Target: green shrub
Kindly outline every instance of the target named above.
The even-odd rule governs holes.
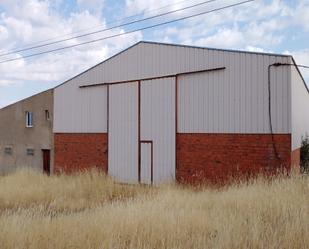
[[[305,137],[302,137],[302,140],[300,152],[300,162],[301,172],[304,173],[309,173],[309,135],[308,137],[307,133]]]

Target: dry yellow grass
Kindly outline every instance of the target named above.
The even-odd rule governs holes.
[[[269,181],[259,179],[247,184],[240,184],[217,190],[204,188],[196,189],[171,185],[154,188],[143,186],[122,185],[116,184],[110,179],[95,171],[71,176],[47,177],[31,171],[21,171],[12,175],[0,178],[0,248],[84,248],[187,248],[306,248],[309,244],[309,177],[293,176],[289,178],[280,178]]]

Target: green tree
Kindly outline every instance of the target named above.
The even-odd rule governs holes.
[[[301,172],[304,173],[309,173],[309,137],[307,133],[306,136],[302,137],[302,140],[300,152],[300,162]]]

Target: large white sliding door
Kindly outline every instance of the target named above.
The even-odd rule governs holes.
[[[175,157],[176,153],[175,130],[175,77],[142,81],[131,83],[114,84],[109,85],[108,96],[109,101],[108,122],[108,173],[117,180],[123,182],[139,182],[148,184],[172,181],[175,179]]]
[[[109,103],[108,122],[108,173],[118,181],[132,183],[138,182],[138,114],[138,82],[132,83],[118,84],[107,86],[109,87],[108,94]]]
[[[152,155],[153,165],[153,182],[156,183],[171,181],[175,180],[175,157],[176,153],[175,148],[175,100],[175,77],[168,78],[165,78],[152,80],[142,81],[140,95],[141,95],[140,104],[140,137],[142,141],[151,141],[153,157]],[[141,172],[147,172],[142,167],[149,167],[149,162],[141,165]],[[148,150],[144,149],[142,151],[146,153],[145,158],[149,153],[150,146],[148,145]]]

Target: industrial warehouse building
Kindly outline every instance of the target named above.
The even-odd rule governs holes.
[[[109,175],[122,182],[159,183],[176,179],[182,182],[220,181],[236,175],[251,175],[264,171],[273,171],[282,167],[289,168],[291,164],[299,164],[299,151],[302,135],[309,131],[309,94],[305,83],[291,56],[223,50],[147,42],[140,42],[55,88],[54,95],[55,170],[73,171],[94,166],[104,169]]]
[[[232,176],[249,176],[264,172],[273,172],[282,168],[290,169],[291,165],[299,165],[301,137],[309,131],[309,91],[291,56],[215,49],[148,42],[140,42],[54,88],[53,132],[54,136],[54,172],[69,172],[96,167],[103,170],[120,182],[135,183],[158,183],[177,180],[181,182],[225,181]]]

